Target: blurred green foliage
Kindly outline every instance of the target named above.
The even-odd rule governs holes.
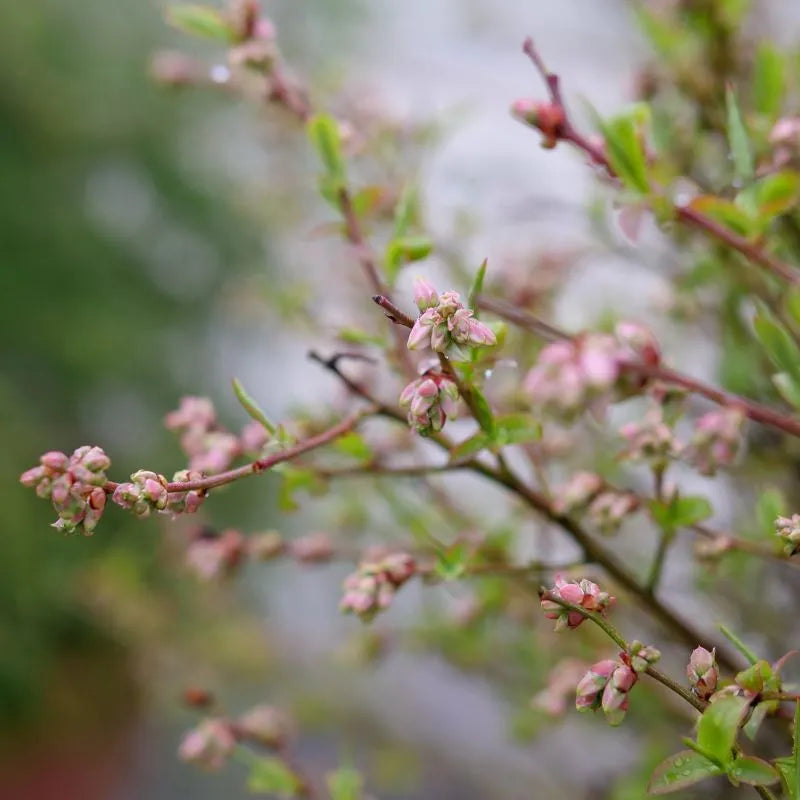
[[[47,0],[35,4],[5,3],[0,11],[0,287],[0,407],[3,522],[0,555],[0,737],[48,715],[48,730],[53,728],[53,690],[61,667],[85,655],[111,651],[126,659],[93,613],[81,579],[86,565],[111,551],[121,568],[158,593],[168,584],[159,574],[156,523],[142,525],[120,514],[110,519],[99,538],[72,542],[49,528],[51,510],[15,482],[15,476],[34,463],[39,453],[55,447],[67,450],[116,430],[125,447],[116,452],[106,443],[118,474],[166,456],[154,443],[170,441],[157,435],[160,418],[182,392],[202,388],[205,330],[221,280],[256,259],[255,237],[233,211],[220,187],[198,177],[183,149],[186,134],[214,109],[210,98],[168,96],[147,79],[148,53],[166,38],[158,7],[121,0],[86,0],[78,4]],[[74,664],[71,671],[76,682],[90,674]]]

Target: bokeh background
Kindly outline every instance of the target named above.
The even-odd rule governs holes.
[[[292,706],[304,732],[300,752],[323,770],[346,758],[366,765],[381,798],[470,798],[638,797],[607,777],[639,768],[635,729],[623,729],[577,760],[569,747],[577,732],[571,720],[549,736],[529,739],[537,723],[514,710],[526,703],[424,651],[394,654],[372,670],[354,670],[346,644],[358,623],[340,620],[335,607],[341,571],[250,570],[233,586],[202,585],[181,569],[177,535],[152,520],[142,524],[115,513],[92,538],[66,539],[49,528],[50,510],[14,481],[41,451],[97,442],[111,454],[118,475],[146,465],[169,472],[182,458],[160,421],[182,393],[209,394],[233,424],[242,423],[228,385],[237,374],[275,417],[335,387],[303,358],[309,342],[283,324],[272,303],[282,276],[303,271],[311,287],[336,281],[327,250],[311,230],[326,219],[313,193],[313,160],[291,122],[220,93],[167,93],[148,77],[149,54],[180,41],[163,23],[161,4],[147,0],[43,0],[3,3],[0,9],[0,451],[3,519],[0,531],[0,798],[107,800],[245,797],[241,771],[206,777],[174,757],[179,737],[192,718],[178,703],[188,684],[220,690],[233,708],[266,699]],[[646,253],[633,253],[597,236],[587,209],[592,177],[576,157],[539,151],[532,136],[508,116],[509,101],[540,89],[518,46],[528,32],[567,79],[573,100],[586,96],[603,113],[631,98],[635,70],[648,56],[630,8],[621,0],[403,0],[269,0],[286,58],[324,94],[345,93],[353,103],[371,101],[399,119],[436,119],[445,132],[423,156],[423,196],[431,231],[445,240],[468,228],[473,260],[562,248],[586,251],[557,307],[561,323],[576,328],[601,314],[611,297],[644,313],[665,289],[655,264],[672,256],[660,240]],[[207,504],[211,522],[260,530],[284,525],[269,487],[235,487]],[[785,40],[797,33],[798,11],[777,0],[761,4],[760,27]],[[716,355],[712,342],[690,352],[695,368],[712,370]]]

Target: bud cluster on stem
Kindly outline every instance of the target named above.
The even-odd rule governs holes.
[[[417,566],[413,557],[405,553],[390,554],[379,561],[367,561],[360,564],[357,570],[346,578],[343,585],[344,593],[340,605],[341,611],[357,614],[363,621],[369,621],[378,613],[389,607],[398,588],[416,574]]]
[[[42,498],[50,499],[58,515],[54,527],[67,533],[81,532],[85,535],[91,535],[102,516],[106,503],[106,494],[104,488],[106,481],[106,471],[112,462],[100,447],[80,446],[69,457],[62,452],[50,451],[41,456],[39,465],[28,470],[20,476],[20,481],[24,486],[35,489],[37,495]]]
[[[429,346],[434,352],[441,353],[451,360],[461,362],[469,360],[471,347],[488,347],[496,344],[496,336],[488,326],[476,319],[472,310],[464,307],[457,292],[451,291],[438,294],[431,284],[421,278],[416,280],[414,290],[414,300],[422,313],[411,328],[407,344],[409,350],[417,350]]]
[[[556,620],[555,630],[559,631],[569,628],[577,628],[585,621],[586,617],[578,611],[566,608],[557,601],[561,600],[583,609],[603,615],[616,603],[615,598],[607,593],[602,591],[597,584],[587,579],[582,579],[577,582],[567,580],[559,574],[555,579],[555,586],[544,594],[541,600],[541,606],[545,613],[546,618]]]

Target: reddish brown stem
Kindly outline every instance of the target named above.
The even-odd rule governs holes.
[[[305,453],[325,445],[352,430],[362,417],[376,413],[374,406],[352,414],[330,428],[291,447],[236,468],[195,480],[167,483],[166,490],[171,493],[180,493],[190,491],[207,491],[265,471],[280,463],[292,460]],[[106,493],[112,493],[118,487],[117,483],[109,481],[104,486]]]

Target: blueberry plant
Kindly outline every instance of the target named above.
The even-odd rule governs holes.
[[[685,349],[663,346],[643,320],[608,317],[589,330],[568,331],[554,325],[554,302],[576,256],[542,257],[511,270],[497,253],[468,270],[450,243],[434,241],[425,231],[418,182],[390,163],[414,130],[334,101],[329,112],[290,70],[279,52],[277,32],[255,0],[231,0],[229,6],[173,5],[167,17],[178,30],[216,42],[227,62],[211,69],[186,54],[163,53],[154,60],[154,77],[169,87],[221,88],[250,99],[305,137],[319,160],[319,193],[336,219],[325,229],[344,240],[352,257],[350,325],[328,335],[327,346],[310,357],[338,383],[338,394],[291,419],[272,421],[237,379],[232,388],[249,419],[237,433],[225,427],[207,397],[184,397],[164,422],[178,437],[187,461],[169,476],[147,467],[120,481],[110,478],[111,460],[99,445],[46,453],[20,480],[53,505],[61,533],[92,535],[108,514],[200,516],[222,486],[248,478],[279,481],[287,511],[305,494],[311,504],[333,484],[365,483],[382,509],[383,542],[369,544],[345,514],[330,530],[297,538],[196,526],[186,543],[186,563],[205,579],[230,578],[244,562],[284,559],[303,565],[342,559],[356,562],[337,600],[341,611],[372,625],[412,580],[432,591],[442,582],[470,586],[457,609],[423,626],[420,636],[453,661],[534,695],[526,710],[540,719],[566,714],[566,699],[615,727],[636,716],[637,699],[647,710],[638,724],[658,730],[658,717],[677,717],[689,735],[681,744],[659,738],[645,777],[631,776],[628,797],[677,792],[717,776],[716,792],[751,791],[765,798],[800,798],[800,692],[785,680],[797,627],[800,515],[787,499],[796,495],[800,429],[800,54],[747,36],[748,0],[678,0],[634,5],[655,57],[637,78],[638,102],[615,116],[579,124],[565,104],[560,80],[530,39],[522,47],[541,83],[538,96],[511,102],[511,114],[549,149],[571,150],[594,172],[607,213],[599,224],[644,261],[642,223],[651,220],[674,253],[663,276],[670,292],[658,322],[692,339],[719,340],[719,373],[709,381],[681,368]],[[185,699],[205,715],[179,746],[181,758],[217,770],[233,756],[249,767],[251,790],[286,797],[363,798],[365,776],[344,766],[319,781],[291,753],[291,724],[285,712],[266,704],[232,717],[196,688]],[[506,505],[502,524],[468,502],[465,473]],[[670,560],[697,574],[699,609],[664,579]],[[449,267],[450,283],[437,286],[425,269],[433,257]],[[400,499],[409,483],[430,510],[417,515]],[[759,632],[757,652],[734,632],[741,626]],[[525,554],[531,539],[538,543],[535,561]]]

